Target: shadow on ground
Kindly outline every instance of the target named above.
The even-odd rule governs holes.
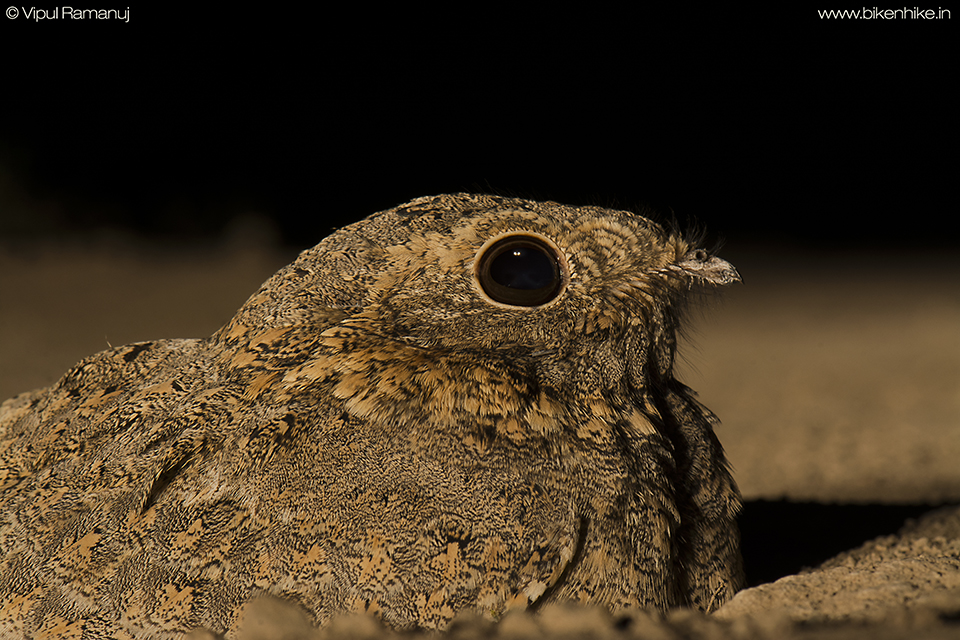
[[[804,502],[755,500],[746,502],[739,518],[742,538],[742,548],[749,587],[764,584],[818,565],[841,552],[849,550],[877,537],[896,533],[908,519],[918,517],[937,507],[929,504],[901,505],[871,504],[847,505]]]

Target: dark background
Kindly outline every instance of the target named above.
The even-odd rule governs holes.
[[[465,5],[430,12],[383,8],[199,10],[184,7],[131,7],[131,22],[1,19],[0,38],[4,62],[0,133],[0,233],[6,240],[120,228],[175,241],[219,235],[239,216],[255,213],[274,221],[285,243],[306,247],[344,223],[421,195],[467,190],[630,208],[648,206],[682,221],[695,220],[732,241],[843,248],[853,245],[880,249],[954,245],[957,161],[955,20],[820,20],[815,8],[778,7],[752,11],[730,6],[665,11],[558,10],[528,13]]]

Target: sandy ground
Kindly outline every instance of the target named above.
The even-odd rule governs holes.
[[[599,611],[545,610],[539,617],[515,616],[496,626],[469,620],[451,630],[454,637],[856,638],[923,637],[960,638],[960,512],[948,507],[906,524],[902,519],[960,499],[960,254],[894,254],[805,253],[730,245],[722,254],[737,266],[745,281],[692,313],[679,375],[724,422],[720,432],[745,498],[744,545],[752,585],[780,578],[742,592],[714,617],[678,611],[665,620],[642,612],[614,619]],[[206,336],[223,324],[263,280],[293,257],[296,251],[238,243],[222,246],[158,247],[116,238],[89,244],[0,245],[0,398],[52,383],[78,359],[112,345],[157,338]],[[283,603],[252,604],[244,637],[282,637],[278,623],[290,626],[291,639],[309,633]],[[346,620],[332,632],[371,638],[384,633],[371,621]],[[826,561],[813,571],[799,570]]]

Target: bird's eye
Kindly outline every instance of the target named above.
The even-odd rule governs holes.
[[[477,265],[477,278],[484,292],[495,301],[508,305],[532,307],[544,304],[556,298],[562,290],[563,278],[556,249],[541,238],[525,235],[507,236],[484,249],[479,257]]]

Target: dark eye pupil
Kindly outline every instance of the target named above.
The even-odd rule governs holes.
[[[477,276],[483,290],[495,301],[516,306],[539,306],[557,297],[561,290],[563,282],[556,250],[542,239],[531,236],[509,236],[491,245],[479,256]]]
[[[527,290],[538,289],[550,286],[556,278],[556,266],[554,260],[542,252],[539,248],[525,247],[521,246],[504,251],[492,259],[490,265],[490,275],[493,280],[502,286]]]

